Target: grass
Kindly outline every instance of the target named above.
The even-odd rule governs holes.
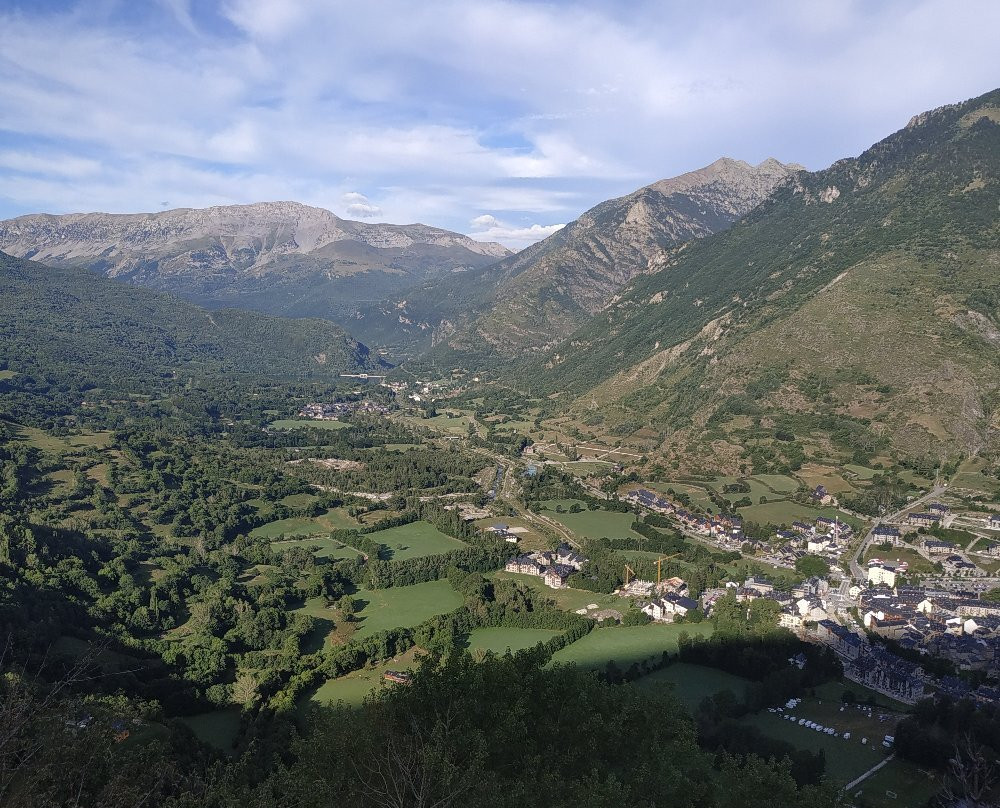
[[[316,495],[307,493],[298,493],[289,495],[281,499],[280,503],[290,508],[304,508],[319,499]]]
[[[898,712],[908,712],[911,708],[903,703],[849,680],[827,682],[814,688],[815,695],[819,700],[836,702],[841,700],[844,691],[848,690],[853,693],[859,702],[867,702],[871,699],[877,705]]]
[[[269,428],[281,430],[289,430],[305,428],[311,428],[331,430],[337,430],[346,428],[352,425],[348,422],[338,421],[306,419],[282,419],[272,422],[269,426]]]
[[[781,714],[762,712],[748,717],[743,721],[757,728],[766,735],[789,743],[797,748],[817,752],[821,750],[825,753],[827,764],[827,773],[831,780],[841,785],[849,782],[866,771],[886,757],[887,751],[881,745],[882,735],[892,734],[893,725],[885,725],[880,735],[857,736],[852,733],[852,738],[848,740],[812,730],[781,718]],[[798,718],[807,717],[824,725],[842,729],[836,722],[826,723],[810,709],[809,702],[805,702],[792,712]],[[869,737],[868,745],[861,744],[861,737]]]
[[[198,739],[225,752],[231,752],[240,727],[240,712],[236,709],[226,709],[185,717],[180,720],[190,727]]]
[[[799,485],[799,481],[789,475],[769,474],[755,474],[750,479],[759,481],[766,486],[779,493],[791,493],[798,489]]]
[[[291,517],[266,524],[258,527],[251,531],[251,537],[273,538],[283,535],[288,537],[301,536],[315,536],[341,529],[355,529],[359,527],[359,523],[347,514],[346,509],[331,509],[324,514],[316,517]]]
[[[986,462],[980,458],[971,458],[961,465],[958,472],[952,481],[950,487],[970,490],[985,493],[991,493],[1000,489],[1000,481],[993,477],[986,476],[982,472],[987,466]]]
[[[727,500],[731,504],[745,497],[749,497],[752,502],[758,502],[762,495],[768,500],[785,499],[781,494],[777,494],[769,487],[759,480],[753,478],[719,477],[712,485],[720,496]],[[739,492],[723,493],[724,486],[739,482],[744,483],[750,488],[750,492]]]
[[[634,687],[645,690],[656,691],[669,686],[682,703],[691,710],[695,709],[703,699],[725,690],[731,691],[737,698],[741,700],[749,680],[712,668],[685,663],[676,663],[635,680]]]
[[[873,808],[915,808],[926,805],[941,787],[941,781],[934,776],[921,770],[912,763],[897,758],[853,789],[850,798],[859,793],[864,799],[864,804]],[[891,796],[888,792],[895,793],[895,797]]]
[[[277,552],[295,547],[315,548],[313,553],[316,558],[351,559],[363,554],[355,548],[324,536],[271,542],[271,549]]]
[[[738,509],[744,519],[762,524],[778,525],[783,524],[788,525],[797,520],[813,522],[818,516],[839,517],[841,521],[851,524],[854,529],[858,530],[862,524],[858,519],[849,516],[834,508],[818,508],[804,505],[791,501],[786,500],[754,505]]]
[[[463,597],[451,587],[447,580],[438,580],[407,586],[373,590],[361,589],[353,596],[361,606],[355,618],[358,626],[355,636],[366,637],[381,631],[402,627],[412,627],[434,616],[453,611],[463,604]]]
[[[513,652],[532,647],[540,642],[544,642],[557,636],[560,632],[554,630],[525,628],[501,627],[475,629],[470,634],[467,641],[467,648],[472,652],[481,651],[490,651],[500,655],[509,650]]]
[[[639,626],[597,628],[584,637],[559,651],[553,657],[553,663],[574,663],[582,667],[594,669],[602,668],[613,659],[619,668],[626,668],[634,662],[640,662],[652,658],[657,658],[665,651],[673,653],[677,651],[679,634],[685,632],[692,636],[708,636],[714,629],[709,623],[696,624],[651,624]]]
[[[855,464],[845,464],[844,469],[856,475],[859,480],[866,481],[873,479],[879,473],[879,470]]]
[[[887,550],[880,549],[878,545],[871,545],[865,554],[864,559],[865,563],[873,558],[885,560],[905,562],[909,563],[908,574],[935,574],[936,571],[932,563],[922,556],[916,550],[905,547],[892,547]]]
[[[427,522],[420,521],[376,532],[367,535],[374,541],[384,544],[390,549],[392,560],[404,560],[441,554],[468,546],[464,542],[446,535]]]
[[[53,436],[41,429],[13,424],[8,424],[19,440],[26,442],[43,451],[55,454],[73,453],[88,448],[106,449],[112,436],[112,432],[101,432],[72,435],[61,437]]]
[[[491,575],[492,578],[514,580],[544,597],[552,600],[558,608],[567,611],[575,611],[586,607],[590,604],[596,603],[600,609],[608,608],[618,609],[623,613],[629,608],[629,601],[616,596],[567,587],[560,589],[553,589],[546,586],[541,577],[501,571]]]
[[[605,511],[590,511],[585,508],[579,513],[568,513],[569,508],[574,504],[584,505],[575,500],[550,500],[543,503],[547,509],[543,514],[565,525],[578,538],[641,538],[640,534],[633,532],[630,527],[635,518],[634,514]],[[562,506],[566,512],[558,513],[554,510],[558,506]]]
[[[393,659],[370,668],[365,668],[327,681],[310,696],[311,701],[321,704],[334,704],[340,702],[353,707],[360,706],[366,696],[380,686],[394,686],[388,683],[384,685],[383,674],[389,670],[408,670],[417,666],[416,649],[412,649]]]

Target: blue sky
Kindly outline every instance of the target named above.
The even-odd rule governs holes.
[[[325,2],[318,0],[169,0],[61,2],[0,0],[0,218],[32,212],[141,211],[289,199],[325,207],[344,217],[403,223],[420,221],[522,248],[600,201],[729,156],[756,163],[770,156],[816,169],[861,151],[923,110],[980,94],[1000,84],[1000,2],[921,0],[870,2],[509,2],[500,0]]]

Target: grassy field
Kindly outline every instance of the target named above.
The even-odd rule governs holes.
[[[498,654],[502,654],[509,650],[513,652],[532,647],[541,642],[545,642],[561,633],[555,630],[523,628],[496,627],[494,628],[479,628],[471,632],[467,641],[467,646],[470,651],[490,651]]]
[[[642,538],[640,534],[633,532],[630,527],[635,518],[633,513],[621,513],[606,511],[590,511],[585,508],[579,513],[568,513],[569,508],[574,504],[583,504],[573,500],[550,500],[543,503],[547,509],[542,513],[566,526],[578,538]],[[566,512],[558,514],[554,509],[561,505]]]
[[[758,479],[753,478],[721,477],[711,484],[718,494],[731,504],[745,497],[749,497],[755,503],[759,502],[760,497],[764,496],[768,501],[784,499],[783,495],[777,493]],[[743,483],[751,488],[749,492],[738,492],[724,493],[724,486],[736,483]]]
[[[838,517],[843,521],[851,525],[856,531],[863,525],[859,520],[833,508],[817,508],[800,504],[789,500],[785,500],[750,506],[739,509],[739,513],[744,519],[762,524],[778,525],[783,524],[788,525],[797,520],[812,522],[819,516]]]
[[[29,443],[41,450],[56,454],[71,454],[87,448],[106,449],[110,443],[112,432],[103,432],[89,433],[59,437],[53,436],[38,428],[9,424],[14,434],[19,440]]]
[[[669,687],[689,709],[694,710],[703,699],[725,690],[731,691],[738,699],[742,698],[749,680],[712,668],[684,663],[676,663],[636,680],[633,684],[636,688],[654,691]]]
[[[988,464],[980,458],[971,458],[961,465],[957,474],[951,482],[951,487],[986,493],[991,493],[1000,489],[1000,481],[993,477],[989,477],[982,473]]]
[[[805,463],[796,475],[810,490],[822,484],[832,495],[851,491],[855,488],[835,468],[814,463]]]
[[[305,428],[311,428],[333,430],[348,428],[351,424],[347,422],[339,421],[307,419],[281,419],[273,422],[269,425],[269,428],[281,430],[289,430]]]
[[[895,759],[856,787],[849,796],[858,804],[857,800],[863,797],[865,805],[874,808],[915,808],[926,805],[940,788],[942,784],[939,778],[906,761]]]
[[[381,686],[392,687],[391,683],[384,683],[383,676],[387,670],[408,670],[416,667],[416,648],[409,651],[377,666],[358,670],[337,678],[328,680],[309,697],[312,701],[322,704],[332,704],[340,702],[350,706],[359,706],[369,693]]]
[[[744,721],[771,737],[785,741],[798,748],[815,752],[824,751],[827,763],[827,773],[831,780],[840,785],[849,782],[869,769],[887,756],[887,750],[880,745],[883,734],[892,734],[894,725],[885,725],[879,736],[852,736],[849,740],[824,734],[781,718],[780,714],[763,712],[747,717]],[[845,728],[835,722],[825,723],[805,702],[793,711],[797,718],[805,717],[819,722],[825,726],[833,726],[840,731]],[[861,737],[869,737],[868,745],[861,744]]]
[[[876,469],[873,469],[868,467],[854,464],[846,464],[844,468],[855,475],[859,480],[866,481],[870,480],[880,472]]]
[[[185,717],[180,720],[189,726],[197,737],[204,742],[226,752],[231,752],[240,727],[240,712],[236,709],[226,709]]]
[[[908,573],[931,574],[936,572],[932,563],[921,555],[914,549],[893,547],[887,550],[882,550],[876,545],[872,545],[866,552],[864,556],[865,562],[873,558],[884,560],[907,562],[909,566]]]
[[[280,503],[290,508],[304,508],[319,499],[316,495],[307,493],[298,493],[289,495],[281,499]]]
[[[287,537],[319,535],[341,529],[355,529],[360,526],[357,521],[348,515],[346,509],[330,509],[326,514],[315,517],[293,517],[272,522],[258,527],[251,531],[251,536],[255,537],[272,538],[282,535]]]
[[[623,612],[627,610],[630,602],[616,596],[592,592],[568,587],[560,589],[553,589],[546,586],[541,577],[501,571],[489,576],[499,579],[515,580],[544,597],[553,600],[557,607],[566,611],[575,611],[586,607],[591,604],[597,604],[600,609],[609,608],[617,609]]]
[[[296,547],[314,548],[314,556],[318,558],[351,559],[363,554],[357,549],[325,536],[316,536],[314,537],[270,542],[272,550],[278,552]]]
[[[776,492],[781,493],[789,493],[794,492],[798,488],[800,484],[798,480],[788,475],[770,474],[759,474],[751,476],[751,479],[759,481]]]
[[[427,522],[420,521],[368,534],[369,538],[389,547],[392,560],[404,560],[441,554],[467,546],[464,542],[446,535]]]
[[[711,624],[669,624],[651,624],[640,626],[597,628],[584,637],[559,651],[553,657],[553,661],[560,663],[574,663],[583,667],[596,669],[602,668],[612,659],[623,670],[633,663],[660,656],[663,651],[676,652],[678,636],[684,631],[693,636],[697,635],[706,636],[713,631]]]
[[[361,606],[355,618],[358,624],[355,636],[364,637],[389,629],[400,627],[413,627],[433,616],[456,610],[463,602],[462,596],[453,589],[446,579],[408,586],[371,590],[361,589],[353,596]]]

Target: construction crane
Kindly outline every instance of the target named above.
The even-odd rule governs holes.
[[[630,581],[629,574],[631,574],[632,578],[636,578],[637,576],[634,570],[626,563],[624,566],[624,571],[623,575],[624,579],[624,586],[627,586]]]
[[[680,555],[680,553],[676,553],[671,555],[662,557],[656,560],[657,570],[657,585],[659,585],[661,581],[661,566],[662,562],[667,561]]]

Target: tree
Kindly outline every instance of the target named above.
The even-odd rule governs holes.
[[[357,601],[349,595],[344,595],[338,602],[338,608],[345,622],[351,622],[356,614]]]
[[[829,570],[828,562],[818,556],[812,555],[806,555],[796,560],[795,565],[796,570],[806,577],[820,577],[826,575]]]

